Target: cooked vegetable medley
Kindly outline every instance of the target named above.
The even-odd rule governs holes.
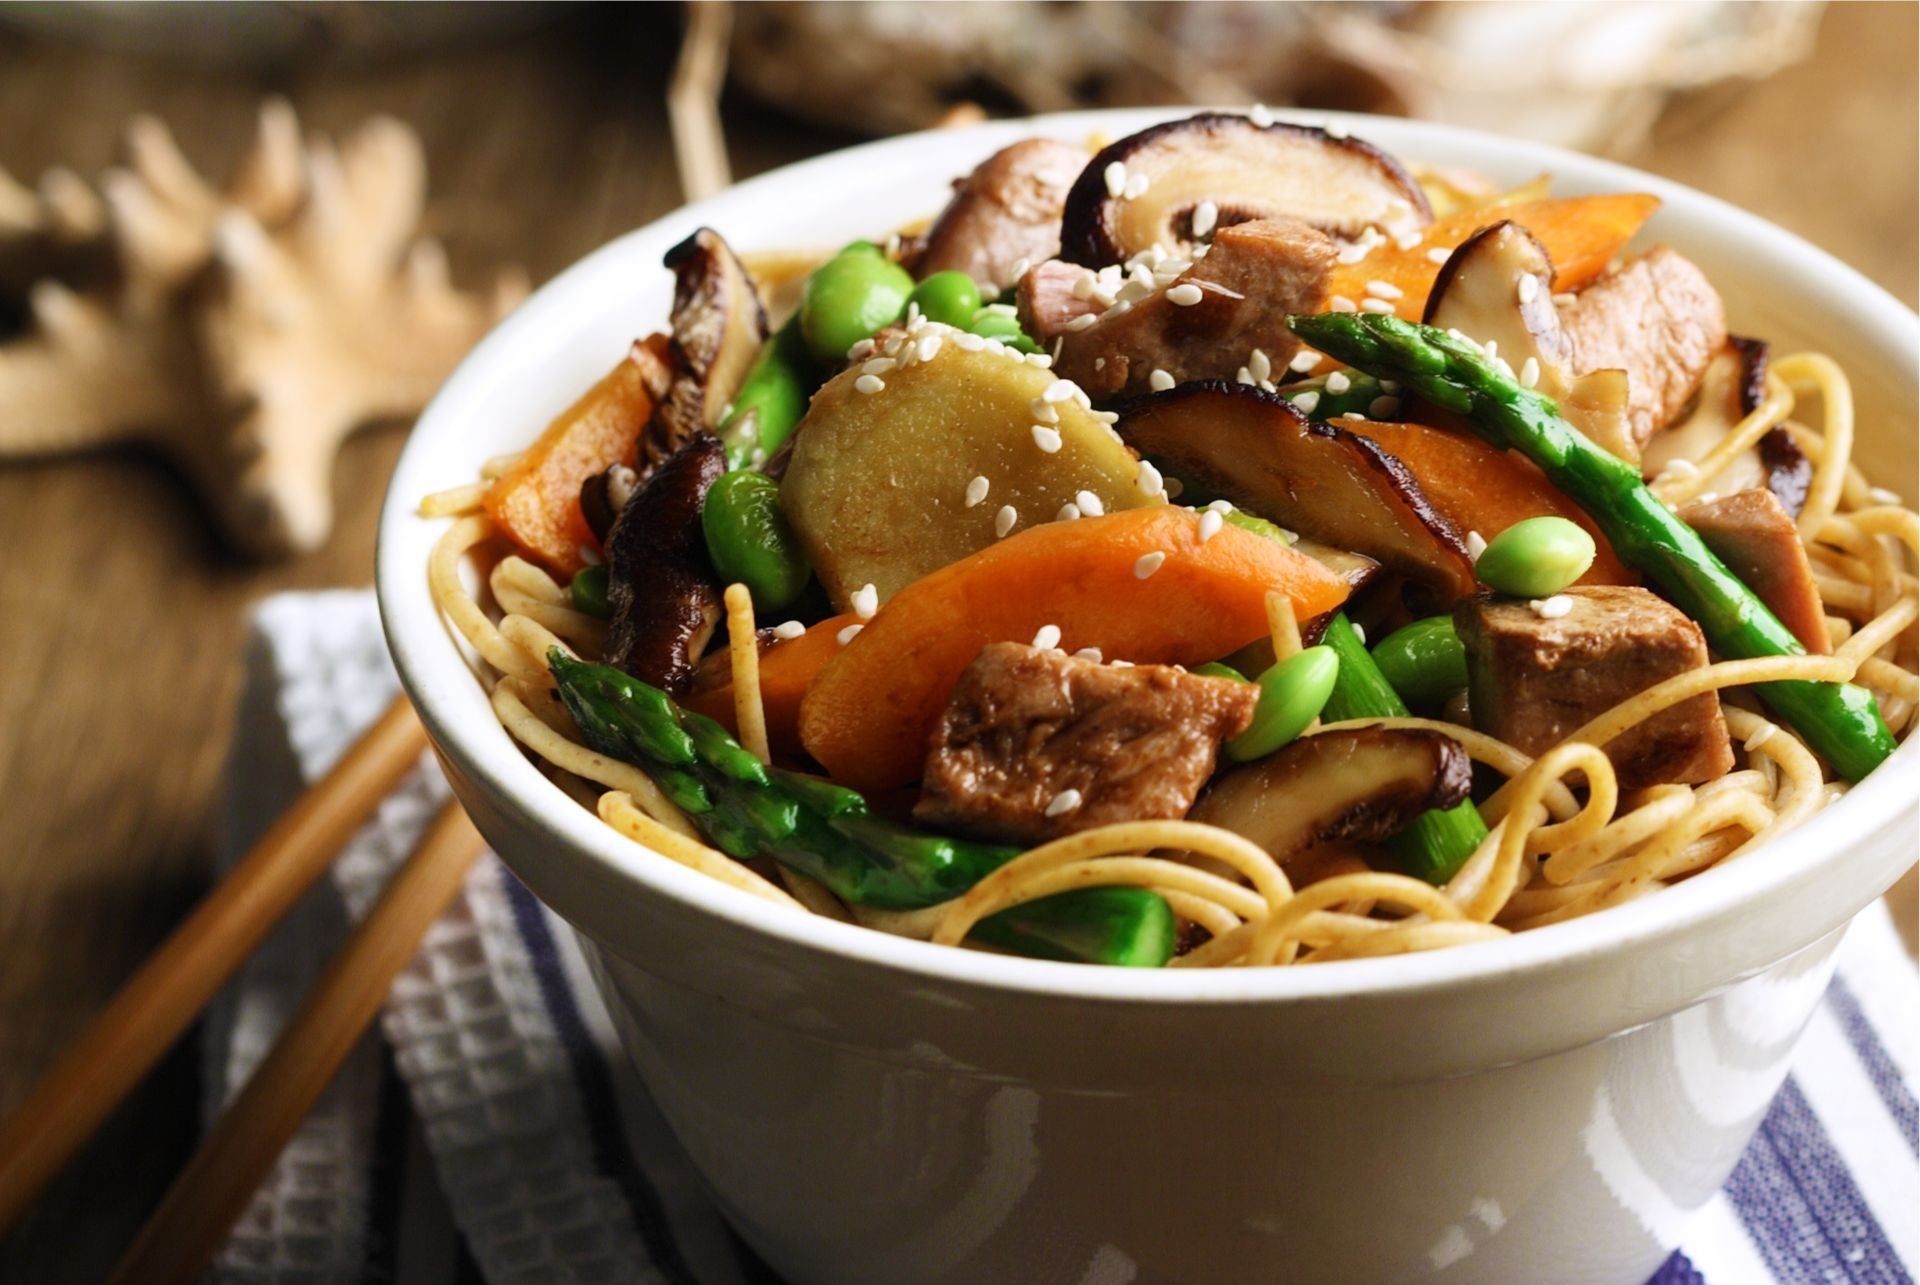
[[[500,720],[556,784],[654,852],[770,902],[944,944],[1069,962],[1179,967],[1323,962],[1473,943],[1601,910],[1699,873],[1790,828],[1883,764],[1916,719],[1916,514],[1851,463],[1852,401],[1836,363],[1738,336],[1706,274],[1671,247],[1635,248],[1658,199],[1638,193],[1551,198],[1544,179],[1512,193],[1449,171],[1437,220],[1422,172],[1343,132],[1209,112],[1090,150],[1070,140],[1026,140],[983,160],[923,235],[856,241],[816,261],[789,316],[771,315],[751,257],[704,228],[665,256],[675,284],[672,312],[520,455],[424,508],[455,519],[428,569],[436,600],[478,655]]]

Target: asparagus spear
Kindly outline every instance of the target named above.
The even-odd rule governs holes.
[[[578,661],[556,648],[547,657],[562,700],[594,750],[645,769],[716,847],[739,859],[766,855],[819,881],[848,903],[894,909],[920,908],[956,897],[1021,851],[916,832],[874,815],[861,794],[825,781],[764,764],[712,720],[678,707],[664,692],[611,667]],[[1173,954],[1172,913],[1162,896],[1139,888],[1077,890],[1011,908],[984,919],[974,932],[985,943],[1041,957],[1100,963],[1159,966]]]
[[[1366,417],[1375,400],[1389,395],[1376,378],[1361,371],[1347,369],[1285,385],[1279,389],[1279,396],[1297,404],[1302,411],[1317,420],[1329,420],[1347,415]],[[1337,394],[1328,389],[1329,379],[1335,374],[1342,376],[1343,390]],[[1311,394],[1311,402],[1303,404],[1301,398]]]
[[[1447,809],[1433,809],[1421,815],[1388,842],[1409,873],[1440,885],[1454,874],[1489,833],[1471,799]],[[1344,613],[1334,614],[1320,640],[1339,655],[1340,665],[1333,692],[1321,716],[1329,721],[1368,717],[1406,717],[1410,711],[1373,659]]]
[[[1642,571],[1699,624],[1709,641],[1723,656],[1742,658],[1804,654],[1804,648],[1761,601],[1644,485],[1636,468],[1600,448],[1561,417],[1553,399],[1521,385],[1468,344],[1444,332],[1384,314],[1356,313],[1290,317],[1289,325],[1307,344],[1379,376],[1401,381],[1409,391],[1467,418],[1477,433],[1495,445],[1520,451],[1594,518],[1624,561]],[[1758,685],[1757,692],[1848,780],[1859,781],[1892,753],[1896,745],[1871,695],[1858,685],[1791,681]]]

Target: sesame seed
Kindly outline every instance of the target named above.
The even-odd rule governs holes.
[[[856,379],[854,386],[857,391],[864,394],[872,394],[883,390],[886,386],[883,380],[872,374],[863,374]]]
[[[1059,414],[1055,404],[1043,398],[1035,398],[1030,403],[1029,407],[1031,416],[1039,422],[1047,424],[1057,424],[1059,420]]]
[[[1257,382],[1248,367],[1243,365],[1237,371],[1235,376],[1236,382],[1245,385],[1255,385]]]
[[[1163,369],[1155,368],[1150,372],[1148,381],[1150,389],[1157,392],[1170,390],[1174,387],[1176,382],[1173,376]]]
[[[1119,418],[1118,412],[1110,411],[1090,411],[1092,417],[1104,424],[1111,425],[1117,423]]]
[[[1360,300],[1359,309],[1371,313],[1392,313],[1396,311],[1395,305],[1388,300],[1372,297]]]
[[[1012,264],[1009,270],[1009,278],[1010,282],[1016,283],[1026,276],[1031,266],[1031,259],[1027,257],[1021,257]]]
[[[1096,283],[1096,277],[1092,272],[1088,272],[1076,279],[1071,288],[1071,294],[1075,299],[1083,301],[1090,299],[1094,291]]]
[[[984,337],[968,332],[960,332],[954,336],[955,345],[966,352],[979,352],[987,345]]]
[[[1529,356],[1521,368],[1519,380],[1523,387],[1532,388],[1537,386],[1541,372],[1538,359],[1533,356]]]
[[[1331,139],[1338,141],[1345,140],[1349,135],[1345,128],[1337,124],[1329,122],[1323,128],[1323,132]]]
[[[1476,563],[1487,547],[1487,541],[1476,531],[1471,530],[1466,534],[1465,545],[1470,558]]]
[[[1033,637],[1031,645],[1037,649],[1050,650],[1059,646],[1062,636],[1062,632],[1058,626],[1053,624],[1046,624],[1041,627]]]
[[[1675,480],[1681,480],[1698,476],[1700,469],[1690,460],[1682,458],[1677,458],[1668,462],[1661,471],[1663,477],[1670,477]]]
[[[1042,394],[1042,401],[1049,403],[1058,403],[1073,400],[1079,390],[1072,381],[1064,379],[1055,379]]]
[[[1869,491],[1869,498],[1877,504],[1884,505],[1895,505],[1900,503],[1902,498],[1898,492],[1886,487],[1874,486]]]
[[[1427,250],[1426,257],[1428,262],[1438,265],[1444,265],[1450,257],[1451,253],[1446,247],[1435,247]]]
[[[1224,515],[1235,511],[1235,507],[1230,501],[1223,499],[1217,499],[1206,505],[1207,511],[1220,513]]]
[[[1099,647],[1086,647],[1078,650],[1073,653],[1074,658],[1099,663],[1103,661],[1103,653]]]
[[[1399,410],[1399,400],[1395,397],[1383,395],[1372,400],[1368,407],[1368,415],[1372,418],[1378,420],[1384,420],[1389,418]]]
[[[1093,326],[1098,319],[1094,313],[1085,313],[1073,318],[1064,324],[1063,329],[1068,332],[1076,332],[1083,331]]]
[[[987,497],[990,489],[990,480],[983,475],[977,475],[970,480],[965,491],[965,507],[970,508],[975,507]]]
[[[1194,209],[1191,216],[1191,230],[1195,237],[1204,238],[1213,231],[1217,221],[1218,213],[1216,204],[1210,200],[1202,200]]]
[[[1035,445],[1045,453],[1052,454],[1061,450],[1063,443],[1062,435],[1057,428],[1037,424],[1032,426],[1031,432]]]
[[[1027,353],[1024,360],[1028,366],[1044,370],[1051,369],[1054,363],[1054,359],[1052,355],[1045,353]]]
[[[1696,498],[1696,502],[1704,504],[1711,503],[1721,497],[1718,492],[1709,490],[1701,492]]]
[[[1365,286],[1366,293],[1377,298],[1389,300],[1397,300],[1404,297],[1404,291],[1391,283],[1380,279],[1375,279],[1367,282]]]
[[[868,583],[852,593],[850,603],[855,614],[862,620],[871,619],[878,609],[878,597],[876,585]]]
[[[775,638],[782,641],[789,641],[800,636],[806,632],[806,626],[798,620],[788,620],[772,627],[771,632]]]
[[[1123,198],[1128,179],[1127,168],[1123,161],[1116,161],[1108,163],[1103,172],[1104,183],[1110,197],[1116,199]]]
[[[1349,622],[1352,631],[1357,641],[1364,646],[1366,642],[1366,634],[1364,628],[1357,622]]]
[[[1538,616],[1543,619],[1556,619],[1569,615],[1573,606],[1573,599],[1563,594],[1557,594],[1547,598],[1530,600],[1529,607]]]
[[[890,372],[896,368],[898,363],[895,359],[886,357],[877,357],[865,362],[861,368],[863,374],[879,376]]]
[[[1256,103],[1248,110],[1248,119],[1255,125],[1261,128],[1270,127],[1274,122],[1271,112],[1264,104]]]
[[[1128,176],[1122,195],[1125,200],[1136,200],[1145,195],[1150,185],[1150,176],[1144,173]]]
[[[1164,480],[1159,470],[1149,461],[1143,459],[1139,463],[1136,478],[1136,486],[1147,498],[1155,498],[1165,491]]]
[[[1165,561],[1167,555],[1161,551],[1154,551],[1141,555],[1135,562],[1133,570],[1135,578],[1142,580],[1149,578],[1158,571]]]
[[[1198,535],[1201,542],[1205,543],[1218,533],[1224,524],[1224,517],[1218,512],[1209,511],[1202,514],[1199,521]]]
[[[1337,313],[1352,313],[1357,311],[1357,305],[1349,298],[1343,295],[1335,294],[1330,297],[1328,306],[1330,311]]]
[[[1343,246],[1336,254],[1336,261],[1343,265],[1354,265],[1366,259],[1378,242],[1370,239]]]
[[[1397,248],[1403,251],[1410,251],[1418,246],[1423,237],[1418,229],[1394,237],[1394,242]]]
[[[1266,381],[1271,377],[1272,371],[1271,360],[1262,349],[1254,348],[1249,356],[1247,367],[1257,381]]]
[[[1079,519],[1082,515],[1081,509],[1071,501],[1062,505],[1055,515],[1055,521],[1070,521]]]
[[[848,350],[846,359],[850,362],[862,361],[873,353],[876,347],[874,340],[870,337],[856,341]]]
[[[996,538],[1004,538],[1013,528],[1018,520],[1017,510],[1012,505],[1005,505],[998,510],[995,520],[995,528]]]
[[[1074,502],[1083,514],[1092,517],[1104,516],[1104,504],[1100,497],[1089,490],[1082,489],[1076,493]]]
[[[1319,365],[1322,360],[1322,355],[1311,350],[1304,349],[1294,355],[1288,364],[1291,371],[1303,374],[1309,372]]]
[[[1082,796],[1078,790],[1069,788],[1059,792],[1052,797],[1045,810],[1045,817],[1056,818],[1081,806]]]
[[[1133,305],[1133,300],[1123,299],[1115,302],[1107,311],[1105,315],[1113,317],[1124,315]]]
[[[1186,282],[1169,288],[1165,295],[1170,302],[1179,306],[1191,306],[1200,302],[1203,297],[1202,287],[1190,282]]]
[[[582,562],[589,566],[600,566],[603,560],[599,551],[589,544],[583,543],[577,546],[577,555]]]
[[[1503,377],[1511,381],[1517,381],[1517,376],[1511,365],[1504,357],[1494,356],[1489,356],[1488,360]]]
[[[1018,313],[1017,309],[1014,305],[995,302],[984,306],[981,310],[989,314],[1010,317],[1017,317]]]
[[[1756,751],[1770,739],[1776,730],[1776,726],[1769,722],[1763,722],[1743,741],[1743,750],[1750,752]]]
[[[1320,400],[1320,393],[1313,390],[1307,390],[1293,397],[1292,402],[1296,409],[1306,415],[1312,415],[1317,408]]]
[[[1129,668],[1134,667],[1132,662],[1121,659],[1116,659],[1110,663],[1113,668]]]
[[[1519,302],[1523,305],[1528,305],[1534,302],[1539,295],[1540,287],[1540,280],[1535,274],[1522,272],[1519,276],[1517,283],[1517,295]]]
[[[1325,387],[1327,392],[1337,396],[1347,393],[1351,387],[1351,378],[1341,370],[1332,371],[1326,378]]]
[[[1552,300],[1556,306],[1561,307],[1569,306],[1576,302],[1577,295],[1570,292],[1564,292],[1553,294]]]
[[[837,642],[843,646],[848,644],[863,630],[864,624],[854,623],[842,628],[836,635]]]
[[[1104,371],[1106,364],[1106,357],[1097,357],[1094,362],[1094,369],[1097,371]]]
[[[926,334],[919,339],[914,350],[919,361],[923,362],[930,361],[938,352],[942,345],[941,335],[935,334]]]

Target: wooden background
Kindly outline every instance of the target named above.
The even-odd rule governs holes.
[[[337,473],[338,531],[325,552],[267,569],[224,557],[175,479],[152,461],[120,455],[0,469],[0,845],[0,1111],[21,1097],[33,1078],[206,885],[216,833],[218,792],[241,675],[238,659],[248,604],[278,589],[369,584],[376,511],[403,434],[387,429],[351,443]],[[342,132],[373,112],[393,113],[421,131],[431,160],[432,230],[448,242],[458,277],[479,281],[499,262],[520,261],[538,282],[616,233],[645,222],[680,203],[661,102],[674,36],[668,27],[630,12],[573,14],[558,25],[492,45],[370,67],[328,57],[276,75],[214,74],[0,32],[0,166],[27,178],[58,162],[90,176],[112,160],[121,123],[140,110],[165,116],[202,170],[221,176],[246,142],[261,94],[286,93],[310,127]],[[1916,8],[1909,3],[1831,6],[1813,59],[1760,86],[1677,104],[1637,163],[1742,204],[1839,255],[1911,305],[1916,299]],[[103,1274],[182,1160],[197,1128],[190,1039],[0,1247],[0,1281],[91,1281]],[[726,117],[737,177],[850,141],[729,99]]]

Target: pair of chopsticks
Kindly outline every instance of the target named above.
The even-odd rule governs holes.
[[[399,698],[348,753],[289,809],[138,970],[7,1119],[0,1121],[0,1232],[5,1230],[117,1107],[319,876],[373,809],[418,762],[426,737],[405,698]],[[228,1106],[120,1262],[111,1281],[155,1285],[193,1280],[211,1258],[286,1144],[374,1016],[426,931],[457,891],[484,844],[456,802],[447,805],[305,998],[247,1084]]]

